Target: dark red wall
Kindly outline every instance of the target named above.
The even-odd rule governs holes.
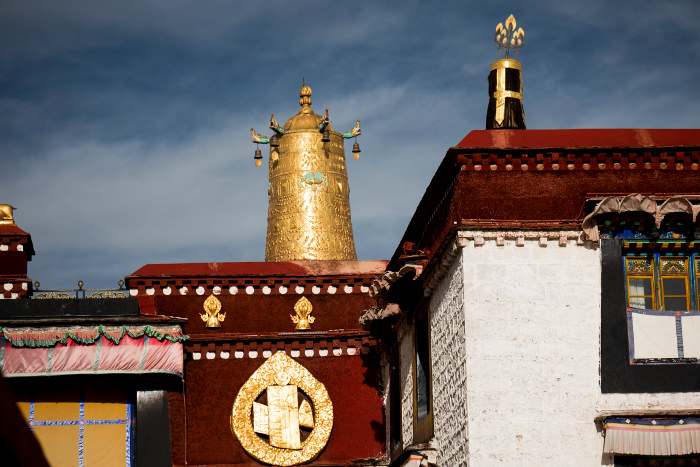
[[[229,419],[234,401],[240,388],[265,360],[264,358],[234,358],[232,351],[231,358],[207,360],[203,354],[201,360],[188,360],[185,365],[186,381],[184,394],[171,392],[169,398],[171,437],[173,448],[173,463],[180,465],[188,464],[261,465],[246,454],[230,429]],[[385,445],[385,428],[383,402],[379,392],[378,377],[378,355],[371,353],[366,355],[314,357],[310,358],[302,357],[294,358],[326,386],[334,408],[334,423],[332,435],[325,449],[312,465],[346,465],[359,459],[383,457]]]
[[[464,171],[460,173],[460,197],[456,200],[459,207],[458,215],[463,219],[546,220],[567,220],[582,219],[582,210],[588,194],[627,194],[636,193],[649,194],[694,193],[700,192],[700,174],[690,171],[662,170],[596,170],[592,171],[491,172],[487,171],[477,172]]]
[[[262,294],[248,295],[241,291],[236,295],[230,295],[227,290],[217,297],[222,303],[222,312],[226,312],[226,318],[219,329],[207,329],[199,316],[204,312],[203,303],[209,295],[196,296],[192,295],[182,296],[155,296],[156,314],[189,318],[183,329],[186,334],[192,336],[214,336],[226,333],[238,333],[243,334],[289,332],[296,331],[290,315],[295,315],[294,306],[302,296],[295,293],[263,295]],[[312,315],[315,319],[310,331],[322,331],[342,329],[360,329],[359,322],[361,311],[375,304],[367,294],[346,294],[340,290],[335,294],[303,294],[313,305]],[[153,297],[143,297],[149,300]]]
[[[343,271],[343,276],[309,275],[292,278],[255,275],[246,276],[246,280],[255,281],[255,294],[247,294],[239,276],[216,277],[222,289],[218,297],[227,316],[219,329],[207,329],[200,316],[204,312],[203,303],[214,290],[208,276],[187,276],[189,293],[181,296],[176,285],[179,278],[152,276],[144,288],[153,283],[173,282],[171,295],[163,295],[160,287],[155,295],[138,294],[140,312],[186,318],[183,328],[190,340],[185,346],[184,390],[168,392],[168,405],[173,463],[177,465],[229,465],[246,466],[261,465],[244,451],[229,426],[232,406],[240,388],[264,362],[263,351],[285,348],[290,356],[292,349],[298,349],[301,356],[291,357],[302,365],[327,388],[334,408],[334,427],[326,448],[311,465],[348,465],[368,459],[382,459],[386,454],[384,403],[379,382],[379,356],[373,340],[359,325],[360,313],[376,303],[359,287],[368,285],[374,276],[369,270],[355,276]],[[294,306],[303,295],[312,303],[315,321],[308,332],[296,330],[290,315],[295,315]],[[303,281],[308,293],[297,294],[294,289],[296,280]],[[313,294],[307,280],[322,287],[321,293]],[[238,283],[238,294],[230,295],[227,284]],[[201,295],[194,295],[192,291],[202,283],[207,290]],[[331,281],[338,287],[335,295],[326,292]],[[263,283],[274,287],[269,295],[261,292]],[[285,295],[278,292],[282,281],[289,290]],[[344,284],[353,285],[353,293],[345,293]],[[312,348],[315,356],[306,358],[305,350]],[[187,275],[189,265],[182,265],[180,273]],[[257,358],[250,358],[250,349],[258,352]],[[229,352],[229,359],[220,358],[222,351]],[[340,349],[342,356],[333,356],[333,349]],[[243,350],[243,358],[235,358],[237,350]],[[216,357],[208,360],[207,353],[213,351]],[[326,356],[320,356],[320,349],[329,350]],[[133,276],[130,287],[141,278]],[[348,349],[356,351],[354,355],[348,355]]]

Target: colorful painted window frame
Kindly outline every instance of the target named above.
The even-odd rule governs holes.
[[[46,404],[47,395],[43,394],[40,403],[33,394],[27,403],[20,403],[20,407],[26,404],[25,415],[30,430],[34,432],[38,427],[45,432],[52,428],[75,427],[77,431],[74,441],[75,445],[71,447],[65,435],[59,437],[62,442],[61,451],[68,453],[68,457],[80,467],[87,465],[122,465],[128,467],[134,466],[134,451],[133,447],[135,414],[133,398],[128,396],[120,403],[115,405],[121,408],[119,416],[112,415],[98,417],[94,405],[95,401],[86,401],[84,390],[80,392],[79,400],[74,402],[59,395],[57,404],[71,405],[77,402],[78,408],[77,413],[71,410],[59,409],[47,417],[44,409],[44,416],[37,415],[37,403]],[[122,439],[123,445],[123,454],[98,461],[93,454],[100,451],[101,439],[104,434],[92,433],[85,433],[93,427],[110,426],[122,432],[118,437]],[[92,444],[92,459],[87,459],[86,444]],[[53,459],[63,465],[68,459]],[[86,404],[91,406],[90,414],[86,415]],[[101,463],[106,460],[106,464]]]
[[[700,310],[700,253],[694,253],[683,254],[674,252],[666,253],[657,252],[648,254],[630,253],[626,254],[624,258],[624,265],[627,305],[632,308],[677,311]]]

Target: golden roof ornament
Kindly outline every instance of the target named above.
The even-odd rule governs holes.
[[[489,76],[489,101],[486,120],[486,129],[526,129],[523,105],[522,65],[516,60],[508,57],[511,49],[515,50],[517,56],[520,48],[524,45],[524,31],[521,26],[519,29],[512,13],[505,22],[505,27],[502,22],[497,25],[494,40],[498,45],[498,54],[505,48],[505,58],[496,61],[491,64],[491,70]]]
[[[343,143],[345,139],[354,138],[353,153],[357,159],[360,151],[357,137],[361,134],[360,121],[356,120],[355,126],[345,133],[336,132],[331,125],[328,109],[321,115],[315,114],[312,108],[311,88],[304,83],[299,92],[300,111],[280,126],[272,113],[269,125],[272,135],[267,137],[251,129],[252,140],[258,147],[255,152],[255,166],[261,166],[263,157],[258,145],[269,144],[268,224],[265,261],[318,260],[356,260],[356,254],[351,221],[347,170]]]
[[[498,45],[498,51],[500,55],[501,50],[505,49],[505,58],[508,58],[510,49],[514,49],[517,57],[520,48],[524,45],[524,31],[521,27],[516,30],[517,24],[516,20],[512,14],[507,19],[504,27],[503,23],[499,23],[496,28],[496,32],[494,36],[494,40]]]
[[[9,204],[0,204],[0,224],[8,224],[13,225],[15,224],[13,214],[14,207]]]

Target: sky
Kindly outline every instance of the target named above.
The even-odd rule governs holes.
[[[254,167],[250,127],[266,135],[271,112],[281,123],[298,112],[298,93],[303,79],[312,89],[313,107],[318,114],[328,107],[334,129],[345,132],[361,119],[361,159],[353,160],[347,147],[354,238],[359,260],[390,259],[433,174],[448,149],[474,129],[484,129],[488,96],[487,79],[490,63],[500,58],[493,37],[496,25],[513,13],[526,36],[518,58],[523,67],[525,117],[529,129],[566,128],[699,128],[700,68],[700,2],[667,0],[487,1],[389,1],[355,2],[207,0],[43,0],[0,0],[0,202],[14,205],[16,224],[31,234],[36,253],[29,265],[29,276],[44,288],[73,288],[81,279],[87,288],[115,287],[118,281],[148,263],[264,261],[267,206],[267,169]]]

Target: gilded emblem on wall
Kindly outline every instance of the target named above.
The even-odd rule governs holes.
[[[333,407],[325,386],[313,377],[307,369],[289,357],[282,351],[278,351],[257,369],[241,388],[234,402],[231,417],[231,430],[246,451],[253,457],[262,462],[279,466],[291,466],[307,462],[316,458],[326,445],[331,434],[333,422]],[[256,402],[265,391],[266,403]],[[302,429],[311,430],[305,438]]]
[[[205,313],[200,315],[201,319],[206,323],[206,327],[211,328],[219,328],[224,320],[226,313],[220,313],[222,306],[221,302],[212,294],[204,301],[203,308]]]
[[[310,325],[314,323],[315,317],[311,316],[313,308],[311,302],[305,297],[301,297],[296,303],[294,307],[295,315],[290,315],[291,319],[296,325],[295,330],[310,330]]]

